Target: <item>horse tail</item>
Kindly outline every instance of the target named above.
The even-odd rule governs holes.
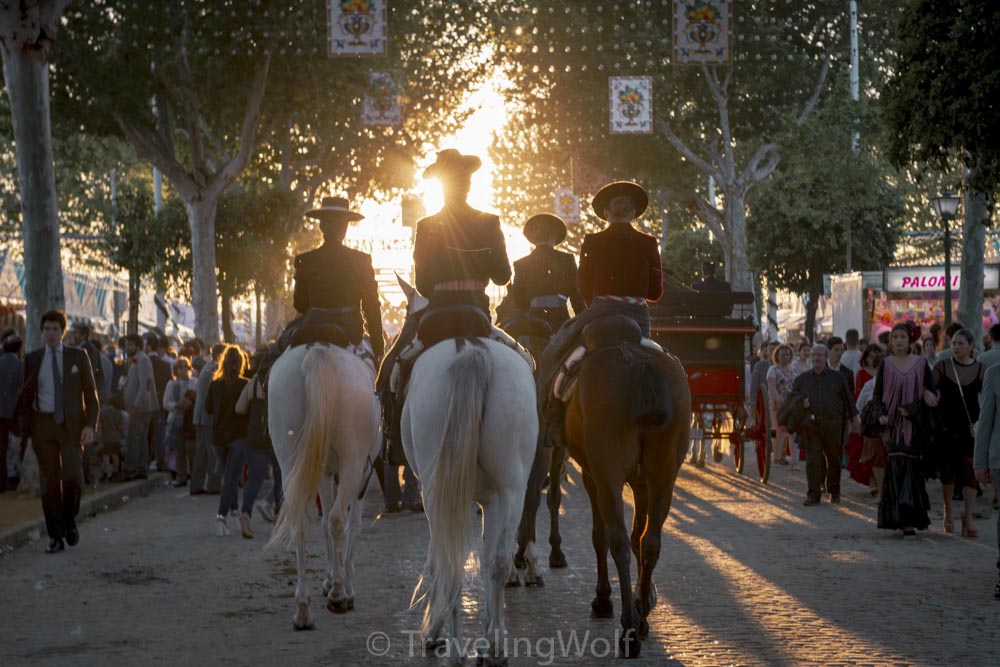
[[[654,427],[661,428],[665,426],[671,421],[672,411],[666,371],[653,360],[644,360],[632,366],[633,405],[636,422],[640,427]]]
[[[316,495],[320,479],[327,463],[329,437],[332,431],[334,411],[330,407],[336,404],[338,390],[335,356],[327,346],[317,345],[307,350],[301,365],[302,381],[305,405],[305,418],[298,432],[279,435],[292,439],[290,449],[293,453],[292,469],[283,475],[283,504],[267,546],[272,546],[286,540],[291,545],[305,529],[306,512]]]
[[[472,529],[472,514],[470,504],[474,492],[487,390],[492,373],[492,364],[487,350],[477,347],[469,347],[458,355],[448,369],[447,412],[441,443],[425,489],[425,505],[430,529],[429,564],[429,603],[425,612],[422,627],[424,635],[448,621],[450,610],[460,603],[464,567]]]

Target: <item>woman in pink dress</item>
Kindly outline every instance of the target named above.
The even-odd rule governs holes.
[[[919,340],[920,328],[910,321],[893,326],[890,337],[891,355],[884,359],[877,373],[874,400],[878,401],[883,415],[879,420],[883,427],[882,438],[887,450],[887,462],[882,494],[878,509],[878,528],[902,530],[905,537],[915,536],[917,530],[926,529],[930,524],[928,512],[930,506],[923,475],[923,463],[930,444],[927,438],[933,430],[926,421],[928,410],[937,406],[938,400],[930,367],[924,358],[911,353],[911,344]]]

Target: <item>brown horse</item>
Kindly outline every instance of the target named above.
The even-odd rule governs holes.
[[[591,503],[593,523],[592,539],[597,558],[598,580],[591,616],[598,618],[614,617],[607,561],[609,548],[617,568],[622,604],[621,624],[623,632],[618,649],[624,657],[637,657],[648,630],[647,617],[657,602],[652,575],[660,553],[662,528],[670,508],[676,476],[685,456],[691,413],[691,399],[684,370],[676,357],[640,344],[639,327],[625,317],[611,317],[591,324],[583,334],[588,353],[581,363],[567,408],[564,432],[568,453],[582,468],[584,484]],[[622,492],[626,482],[632,488],[635,503],[631,540],[625,524]],[[638,562],[638,585],[634,593],[631,586],[630,547]]]

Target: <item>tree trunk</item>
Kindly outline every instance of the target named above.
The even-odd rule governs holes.
[[[1,47],[5,82],[10,102],[16,150],[24,248],[27,350],[41,347],[40,331],[37,325],[46,310],[65,308],[60,251],[58,210],[52,152],[49,94],[49,74],[46,50],[42,47],[13,40],[13,51],[6,39]]]
[[[221,307],[221,313],[223,340],[227,343],[235,343],[236,339],[233,328],[233,317],[231,296],[223,283],[220,287]]]
[[[285,323],[285,319],[284,315],[285,307],[284,301],[279,299],[272,299],[267,302],[265,311],[267,339],[277,339],[281,332]]]
[[[126,332],[129,335],[138,335],[138,322],[140,306],[141,288],[141,276],[132,269],[129,274],[128,313],[128,322]]]
[[[986,195],[967,188],[964,199],[963,242],[961,264],[961,276],[957,319],[973,334],[976,349],[982,350],[982,320],[984,297],[985,232],[988,212]]]
[[[755,280],[749,266],[747,247],[747,233],[745,199],[745,195],[728,190],[727,192],[724,212],[728,226],[730,246],[726,261],[730,263],[730,269],[728,273],[734,291],[751,292],[756,293]],[[726,239],[720,239],[725,249]]]
[[[218,283],[215,269],[216,263],[215,219],[218,197],[185,201],[191,234],[192,246],[192,302],[195,313],[195,330],[197,336],[210,345],[219,340]]]
[[[255,349],[260,349],[263,344],[262,308],[262,297],[259,288],[255,288]]]
[[[815,343],[816,339],[816,315],[819,303],[819,298],[822,292],[823,286],[822,275],[816,276],[811,275],[809,283],[808,300],[806,307],[805,334],[806,338],[811,342]]]

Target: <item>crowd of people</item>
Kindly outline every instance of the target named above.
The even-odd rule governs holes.
[[[878,528],[899,530],[906,538],[930,527],[930,500],[925,481],[940,479],[943,511],[942,531],[973,539],[979,535],[974,520],[975,501],[991,481],[994,509],[1000,492],[1000,428],[994,435],[993,422],[1000,381],[1000,356],[1000,325],[992,326],[983,352],[976,353],[974,335],[958,323],[926,332],[912,322],[901,323],[875,341],[862,340],[856,330],[847,331],[844,339],[834,336],[814,345],[803,341],[795,347],[775,340],[764,344],[750,366],[750,399],[764,402],[775,463],[795,468],[804,458],[808,490],[803,505],[818,505],[825,494],[832,503],[840,503],[842,466],[857,483],[869,486],[871,496],[878,499]],[[994,593],[1000,598],[1000,580]]]
[[[281,502],[281,475],[266,431],[266,414],[261,383],[253,377],[263,353],[251,357],[237,345],[218,344],[208,347],[195,338],[175,348],[168,338],[154,334],[125,336],[115,345],[93,340],[88,325],[77,322],[67,332],[64,314],[54,310],[43,317],[43,334],[48,326],[53,332],[40,352],[41,368],[30,370],[31,356],[22,357],[22,339],[11,329],[3,333],[0,366],[0,492],[15,489],[7,473],[27,470],[26,456],[37,460],[41,481],[41,492],[52,544],[49,551],[61,551],[62,541],[76,541],[75,516],[83,486],[148,478],[150,471],[167,471],[175,488],[187,488],[191,496],[218,493],[217,532],[228,535],[227,518],[237,518],[244,538],[253,538],[251,519],[255,508],[272,522]],[[40,427],[52,418],[53,439],[64,445],[61,459],[48,457],[39,442],[21,447],[23,440],[40,440]],[[68,385],[79,375],[80,410],[84,427],[68,419],[77,388]],[[69,352],[86,352],[88,370],[70,361]],[[259,500],[258,495],[269,473],[274,481],[267,497]],[[19,409],[18,398],[30,395],[31,409]],[[76,449],[82,460],[79,466],[68,460]],[[236,501],[240,485],[244,488],[242,506]],[[56,362],[50,371],[49,349]],[[243,483],[244,466],[249,472]],[[64,392],[51,390],[62,385]],[[8,443],[15,445],[8,455]]]

